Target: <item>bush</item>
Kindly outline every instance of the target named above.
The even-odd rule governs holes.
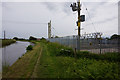
[[[112,40],[113,39],[120,39],[120,35],[115,34],[113,35],[112,35],[110,39]]]
[[[43,36],[40,40],[46,40]]]
[[[30,35],[29,40],[36,40],[38,39],[32,36],[31,37]]]
[[[97,54],[93,54],[89,52],[85,51],[81,51],[77,52],[77,58],[86,58],[100,60],[106,60],[112,62],[119,62],[120,60],[120,58],[119,53],[111,53]]]
[[[85,54],[90,54],[90,52],[88,51],[81,51],[78,53]]]
[[[72,49],[61,49],[57,55],[58,56],[72,56],[70,57],[74,56],[74,53]]]
[[[12,39],[19,40],[17,39],[19,38],[15,37]]]
[[[33,50],[33,46],[31,45],[30,45],[25,49],[28,50]]]

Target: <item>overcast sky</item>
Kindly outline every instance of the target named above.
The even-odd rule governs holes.
[[[77,12],[73,12],[70,6],[70,4],[73,2],[2,2],[2,33],[4,29],[6,32],[6,37],[11,38],[15,37],[25,38],[29,38],[29,36],[34,36],[39,38],[44,37],[48,38],[47,34],[48,30],[47,31],[48,23],[51,19],[52,23],[52,35],[63,36],[77,35],[77,27],[76,23],[77,19]],[[81,15],[86,15],[86,21],[82,23],[81,28],[83,28],[81,34],[88,33],[98,32],[102,32],[103,34],[103,36],[110,36],[113,34],[117,34],[118,32],[118,5],[117,1],[113,2],[112,1],[110,2],[107,0],[105,1],[107,2],[103,2],[103,0],[100,1],[102,2],[82,2],[82,6]],[[86,9],[87,7],[87,11]]]

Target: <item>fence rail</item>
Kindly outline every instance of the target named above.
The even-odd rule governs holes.
[[[89,51],[93,53],[99,53],[114,52],[119,52],[120,50],[120,44],[119,40],[111,40],[103,39],[89,38],[85,39],[83,38],[81,39],[80,40],[80,45],[79,43],[80,47],[80,50],[83,51]],[[68,46],[74,49],[78,48],[77,47],[77,36],[68,36],[66,37],[55,38],[47,39],[51,42],[56,42],[66,46]]]

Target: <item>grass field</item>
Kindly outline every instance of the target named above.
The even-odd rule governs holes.
[[[76,59],[74,56],[74,51],[70,48],[60,45],[56,43],[52,43],[42,40],[44,41],[37,42],[33,50],[28,52],[20,59],[14,64],[10,67],[9,67],[7,71],[3,71],[3,78],[41,78],[72,78],[97,79],[110,79],[115,80],[120,79],[119,74],[120,68],[119,63],[119,58],[118,53],[109,53],[102,55],[96,54],[92,54],[88,52],[77,52]]]
[[[1,46],[0,44],[0,47],[3,47],[11,44],[16,42],[16,40],[11,39],[7,39],[5,40],[1,40],[2,44]]]

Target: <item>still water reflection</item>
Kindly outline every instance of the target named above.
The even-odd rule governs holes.
[[[30,45],[32,44],[30,42],[26,42],[18,41],[15,43],[10,45],[3,48],[2,49],[2,65],[7,65],[11,66],[14,62],[26,52],[26,48],[29,44]]]

